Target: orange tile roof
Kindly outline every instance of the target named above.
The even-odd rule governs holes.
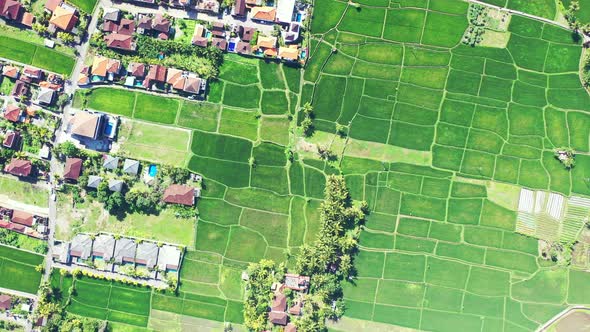
[[[259,36],[257,40],[257,45],[258,47],[269,48],[276,48],[277,38],[275,37]]]
[[[71,11],[60,6],[58,6],[54,11],[51,18],[49,22],[59,28],[65,31],[71,31],[75,25],[78,19],[75,14],[75,12]]]
[[[255,7],[251,9],[251,18],[253,19],[265,21],[274,21],[276,16],[276,8],[272,7],[265,6],[261,7]]]
[[[279,57],[290,60],[297,60],[299,56],[299,51],[297,48],[283,47],[279,47],[278,54]]]
[[[95,56],[93,61],[91,74],[93,75],[102,76],[106,76],[107,70],[107,66],[109,62],[109,59],[105,57],[99,56]]]

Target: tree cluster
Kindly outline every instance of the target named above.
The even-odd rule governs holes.
[[[320,208],[320,220],[321,224],[317,240],[311,245],[303,245],[296,260],[296,273],[311,276],[311,284],[310,295],[307,300],[305,315],[296,323],[302,331],[325,331],[325,319],[337,319],[342,316],[344,309],[342,294],[341,282],[354,276],[353,258],[356,253],[361,226],[365,218],[366,202],[357,207],[353,205],[343,177],[332,175],[327,178],[325,193],[325,199]]]
[[[301,125],[304,135],[308,137],[312,135],[314,131],[313,118],[313,106],[308,102],[302,107],[301,111],[303,112],[303,120],[301,121]]]
[[[567,170],[572,169],[575,165],[575,150],[571,148],[567,147],[560,147],[562,148],[555,149],[554,154],[555,158],[559,160]]]
[[[269,303],[272,299],[271,285],[277,280],[277,265],[271,260],[262,259],[259,263],[251,263],[247,269],[248,277],[245,294],[244,311],[244,324],[249,330],[256,331],[261,331],[267,328],[268,322],[268,311]],[[284,268],[280,268],[282,269],[284,273]]]
[[[469,7],[468,14],[468,19],[469,25],[463,37],[462,42],[467,45],[474,46],[480,43],[483,39],[483,35],[485,32],[485,28],[487,21],[488,16],[487,8],[484,6],[479,4],[471,3]]]

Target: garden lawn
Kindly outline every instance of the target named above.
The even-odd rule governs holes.
[[[144,160],[150,160],[176,166],[183,165],[187,157],[188,145],[190,138],[190,132],[186,130],[145,123],[129,120],[125,120],[122,124],[120,132],[121,151],[127,153],[130,157],[137,158]]]
[[[6,195],[10,199],[24,203],[41,207],[48,207],[48,192],[44,189],[38,188],[28,182],[20,181],[10,178],[0,176],[0,195]]]

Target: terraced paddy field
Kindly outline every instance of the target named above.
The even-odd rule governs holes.
[[[141,93],[124,97],[134,101],[127,116],[191,130],[188,168],[205,176],[194,245],[183,262],[179,294],[153,294],[150,307],[163,317],[167,311],[178,325],[187,316],[240,323],[243,286],[240,277],[247,264],[266,258],[291,265],[299,247],[316,239],[326,174],[343,174],[353,199],[367,201],[371,210],[360,238],[360,251],[355,262],[359,278],[345,285],[346,319],[377,326],[398,327],[434,331],[532,331],[569,305],[590,305],[590,293],[585,291],[590,273],[540,258],[538,238],[518,233],[520,189],[549,192],[565,196],[590,196],[588,181],[590,98],[578,79],[582,46],[572,40],[571,33],[553,25],[514,15],[505,33],[506,47],[469,47],[460,43],[467,26],[468,3],[456,0],[358,1],[358,7],[336,0],[316,1],[306,70],[227,55],[219,80],[211,82],[207,103],[166,102],[167,112],[176,112],[174,122],[149,120],[151,108],[137,108]],[[553,19],[556,10],[553,2],[508,1],[489,2]],[[306,102],[313,103],[315,134],[303,138],[297,124],[303,117],[298,109]],[[554,148],[571,147],[578,151],[575,168],[568,172],[554,157]],[[317,146],[330,150],[334,156],[327,161],[319,159]]]
[[[20,250],[2,245],[0,245],[0,273],[5,276],[0,283],[0,287],[28,293],[32,294],[36,294],[41,281],[41,274],[35,270],[36,265],[43,264],[44,256],[30,252]]]

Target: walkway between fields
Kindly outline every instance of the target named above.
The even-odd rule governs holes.
[[[121,282],[129,281],[137,283],[155,288],[161,288],[168,289],[168,283],[163,281],[152,279],[142,279],[124,275],[112,272],[98,270],[83,266],[75,265],[67,265],[56,262],[52,264],[54,268],[64,269],[70,272],[70,273],[74,270],[80,270],[89,272],[96,275],[101,275],[109,279]]]

